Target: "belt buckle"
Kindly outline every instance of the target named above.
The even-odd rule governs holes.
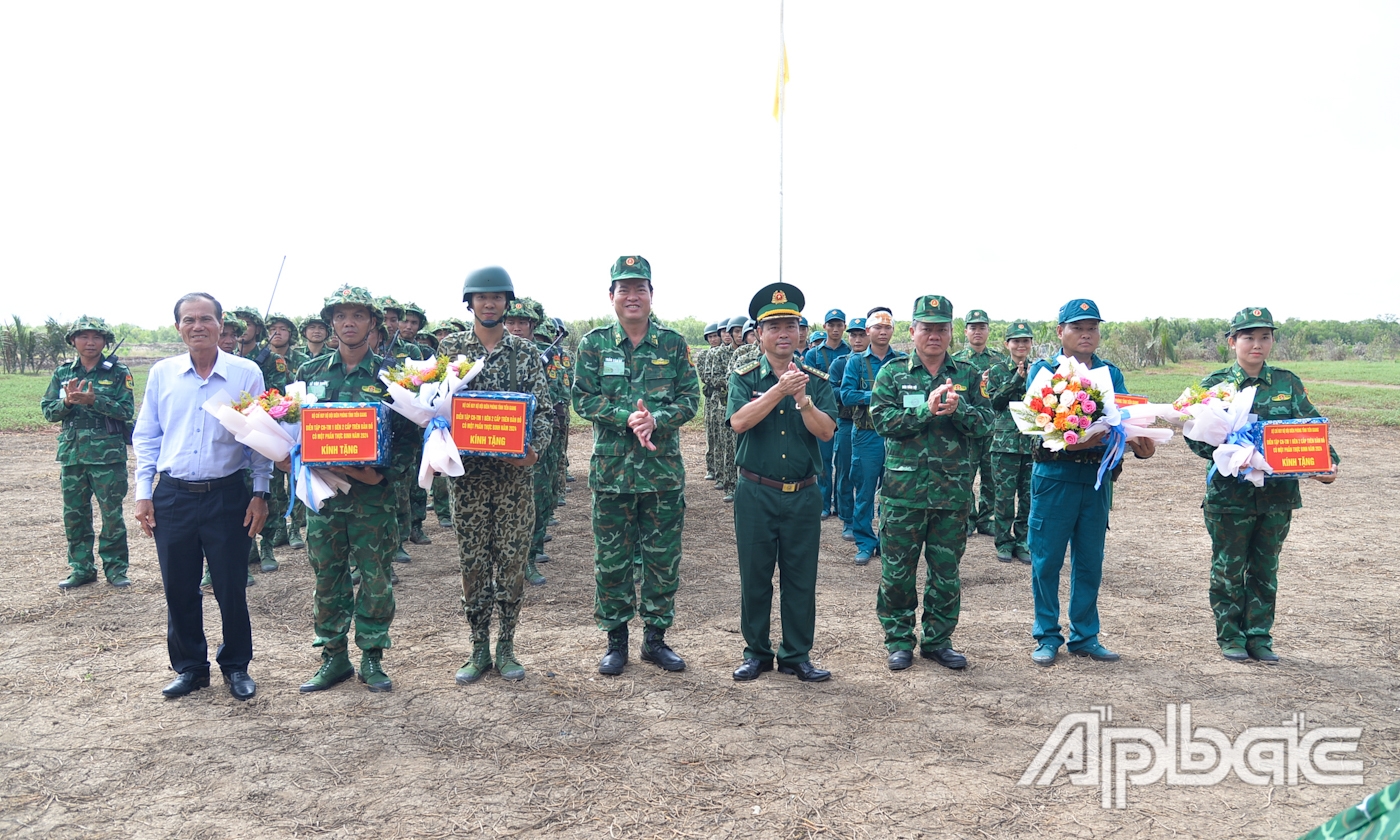
[[[783,483],[781,488],[783,492],[788,493],[796,492],[799,488],[798,483],[794,482],[789,483]]]

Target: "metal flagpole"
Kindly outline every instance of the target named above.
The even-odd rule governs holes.
[[[785,101],[785,86],[783,78],[786,67],[784,23],[784,0],[780,0],[780,51],[778,72],[779,148],[779,248],[778,279],[781,283],[783,279],[783,219],[784,209],[783,168]]]

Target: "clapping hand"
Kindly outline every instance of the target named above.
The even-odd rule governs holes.
[[[96,402],[91,380],[80,380],[72,379],[64,384],[64,402],[68,405],[78,405],[91,406]]]
[[[782,395],[796,397],[804,393],[810,377],[799,368],[794,362],[790,362],[788,369],[783,372],[778,381],[777,388]]]
[[[637,405],[637,410],[629,414],[628,425],[641,443],[649,450],[655,451],[656,447],[651,440],[651,435],[656,427],[656,421],[645,405],[644,400],[638,398]]]
[[[953,385],[951,379],[947,379],[944,384],[937,387],[930,393],[928,400],[928,406],[931,413],[935,416],[948,416],[955,412],[960,402],[960,397]]]

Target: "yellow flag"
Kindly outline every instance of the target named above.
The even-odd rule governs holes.
[[[775,96],[773,108],[773,119],[778,119],[783,109],[785,85],[790,79],[785,45],[783,42],[781,54],[781,62],[775,89]]]

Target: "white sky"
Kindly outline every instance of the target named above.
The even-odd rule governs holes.
[[[658,314],[707,320],[744,313],[752,293],[778,276],[777,125],[771,116],[778,47],[778,0],[697,3],[6,3],[0,6],[0,313],[33,321],[88,312],[152,327],[170,322],[173,299],[193,289],[263,309],[282,255],[288,257],[274,309],[304,315],[343,280],[422,304],[433,319],[461,313],[460,283],[473,268],[498,263],[553,313],[571,318],[607,314],[608,267],[619,254],[642,253],[654,266]],[[1269,305],[1277,317],[1359,319],[1400,310],[1400,10],[1395,2],[1106,2],[846,3],[789,0],[785,26],[792,78],[787,90],[784,278],[806,291],[810,317],[837,305],[853,315],[883,302],[905,317],[917,294],[935,292],[999,318],[1049,319],[1066,298],[1093,296],[1110,320],[1155,316],[1226,317],[1247,303]]]

